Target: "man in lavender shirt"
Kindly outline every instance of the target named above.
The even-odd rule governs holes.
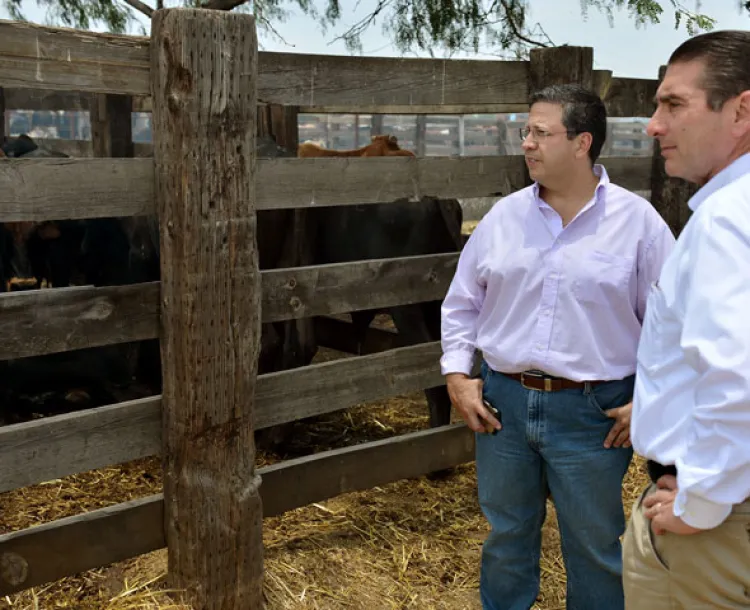
[[[476,460],[479,502],[492,529],[482,550],[480,590],[484,610],[529,610],[538,596],[541,531],[549,492],[555,502],[567,575],[567,610],[623,610],[621,535],[625,528],[621,486],[632,457],[629,428],[637,349],[647,295],[675,241],[669,228],[648,201],[610,182],[604,166],[595,163],[606,137],[606,110],[600,98],[576,85],[552,86],[532,95],[528,123],[520,135],[528,169],[534,184],[498,201],[479,224],[465,246],[442,308],[442,369],[453,404],[476,435]],[[475,349],[483,354],[480,379],[470,378]]]

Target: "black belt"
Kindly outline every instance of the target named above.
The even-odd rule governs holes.
[[[670,475],[677,476],[677,471],[675,465],[663,465],[652,460],[647,460],[647,470],[649,477],[654,484],[661,476],[669,474]]]

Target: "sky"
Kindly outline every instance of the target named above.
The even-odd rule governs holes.
[[[657,78],[659,66],[665,63],[671,51],[690,35],[683,26],[676,30],[670,0],[662,0],[663,12],[661,23],[637,28],[625,10],[616,12],[612,26],[606,17],[594,9],[590,9],[587,21],[582,18],[580,0],[531,0],[530,23],[538,22],[556,45],[590,46],[594,48],[594,68],[612,70],[615,77]],[[376,5],[377,0],[343,0],[342,20],[335,30],[324,34],[311,19],[303,15],[299,9],[290,9],[290,15],[285,22],[277,24],[276,28],[284,41],[261,35],[259,41],[262,49],[271,51],[338,55],[350,55],[342,41],[334,41],[335,37],[368,13],[370,8]],[[738,9],[738,0],[703,0],[701,10],[717,20],[716,29],[750,29],[750,15]],[[399,57],[399,53],[382,30],[382,20],[372,25],[362,38],[364,56]],[[30,22],[45,23],[44,11],[38,8],[34,0],[23,0],[23,9]],[[491,59],[488,54],[459,54],[460,58]],[[682,0],[682,5],[691,10],[696,9],[696,0]],[[0,18],[8,19],[7,13],[0,7]],[[411,52],[410,57],[421,56]],[[148,26],[145,18],[141,21]]]

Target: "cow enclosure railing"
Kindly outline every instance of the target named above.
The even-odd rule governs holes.
[[[530,62],[355,58],[257,52],[252,17],[183,9],[163,10],[150,38],[114,36],[0,21],[0,87],[5,88],[5,107],[72,108],[85,106],[92,99],[133,99],[131,110],[154,110],[156,147],[135,145],[135,158],[86,158],[93,152],[80,144],[68,144],[75,157],[0,162],[0,222],[9,222],[159,215],[160,232],[171,235],[174,222],[189,227],[178,206],[188,215],[188,195],[166,193],[163,184],[177,172],[198,189],[183,159],[191,159],[178,140],[179,124],[196,91],[220,82],[228,108],[239,102],[277,104],[303,112],[441,113],[460,112],[526,112],[528,91],[546,83],[576,81],[601,91],[611,116],[648,116],[657,81],[613,78],[610,72],[592,70],[592,49],[570,47],[533,52]],[[440,342],[394,347],[376,353],[257,376],[235,351],[244,346],[257,358],[256,316],[264,323],[443,299],[459,255],[452,253],[259,271],[255,254],[246,259],[249,287],[255,277],[260,294],[240,295],[237,288],[210,282],[211,262],[235,256],[218,245],[233,238],[224,227],[239,227],[254,239],[245,212],[391,202],[428,195],[442,198],[502,196],[528,184],[523,157],[317,159],[255,158],[255,151],[244,151],[252,171],[238,182],[251,185],[247,205],[223,194],[236,208],[206,210],[196,240],[216,255],[197,261],[198,283],[212,286],[214,303],[229,303],[247,336],[238,336],[217,311],[206,310],[190,330],[193,342],[208,341],[208,328],[226,344],[214,353],[241,368],[208,384],[194,376],[195,391],[222,397],[220,413],[196,399],[193,407],[206,410],[207,425],[181,420],[174,387],[179,362],[184,374],[191,360],[184,354],[162,360],[166,392],[156,396],[0,428],[0,492],[164,452],[167,465],[178,455],[190,462],[190,448],[232,468],[236,456],[217,439],[210,449],[200,444],[218,428],[226,438],[242,439],[248,420],[256,430],[444,384],[438,365]],[[187,252],[171,245],[162,238],[162,282],[121,286],[56,288],[0,296],[0,361],[157,338],[176,352],[174,325],[189,318],[184,302],[197,297],[195,285],[183,284]],[[197,523],[199,510],[233,510],[226,477],[211,482],[228,506],[208,508],[197,495],[187,514],[176,515],[168,504],[186,498],[159,494],[0,536],[0,596],[172,545],[175,553],[187,553],[188,544],[174,533]],[[248,481],[248,494],[259,493],[266,517],[342,494],[450,467],[473,460],[473,434],[461,423],[317,454],[263,468],[238,470],[235,478],[261,477],[260,488]],[[226,583],[244,576],[191,572],[189,557],[169,563],[178,584],[190,587],[198,579],[225,578],[221,592],[213,585],[204,586],[201,603],[215,608],[232,596],[236,605],[260,599],[256,582]],[[633,190],[652,190],[652,159],[608,158],[604,162],[613,181]],[[256,550],[258,522],[232,523],[248,539],[242,552],[251,566],[243,575],[263,573]],[[198,55],[228,49],[245,58],[215,72]],[[170,45],[197,44],[196,57],[178,54]],[[253,390],[246,407],[235,394],[239,384]],[[223,124],[218,146],[236,142]],[[215,543],[207,534],[194,549],[199,554]],[[164,269],[173,269],[174,277],[165,288]],[[226,167],[205,170],[215,179]],[[249,380],[237,380],[237,371],[249,371]],[[209,106],[206,119],[220,125]],[[179,89],[174,81],[181,73],[186,80]],[[176,485],[168,469],[165,485]],[[79,552],[67,554],[74,540]]]

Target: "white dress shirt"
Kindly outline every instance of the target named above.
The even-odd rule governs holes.
[[[718,525],[730,514],[732,506],[750,496],[750,154],[746,154],[714,177],[694,195],[688,204],[694,213],[680,235],[676,245],[650,295],[638,357],[631,435],[634,451],[663,465],[677,465],[679,489],[673,511],[692,527],[707,529]]]
[[[461,253],[457,269],[442,306],[442,373],[470,373],[476,347],[492,369],[508,373],[537,369],[575,381],[620,379],[635,373],[637,347],[649,286],[658,278],[663,262],[676,241],[669,228],[648,201],[610,182],[603,165],[593,167],[600,180],[593,197],[564,229],[559,215],[539,197],[538,183],[499,200],[480,222]]]

